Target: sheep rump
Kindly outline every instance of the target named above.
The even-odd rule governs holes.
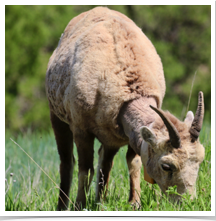
[[[53,53],[49,61],[46,77],[46,91],[50,106],[50,110],[54,112],[61,120],[69,124],[73,132],[77,127],[84,131],[88,130],[95,134],[99,140],[108,143],[112,140],[112,145],[116,146],[120,144],[120,141],[115,143],[114,139],[123,140],[119,133],[119,127],[117,123],[117,117],[122,106],[126,102],[146,96],[155,98],[159,108],[161,107],[163,98],[165,93],[165,84],[162,64],[160,58],[151,42],[135,24],[134,22],[122,14],[104,7],[97,7],[74,18],[70,21],[63,34],[56,49]]]

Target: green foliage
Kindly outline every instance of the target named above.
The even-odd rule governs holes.
[[[178,193],[177,190],[177,186],[176,185],[172,187],[167,188],[169,189],[165,191],[167,192],[166,193],[169,195],[174,194],[175,195],[180,196],[182,195]],[[185,196],[182,197],[185,198]]]
[[[205,106],[206,112],[210,113],[211,93],[211,41],[211,24],[210,20],[211,16],[210,10],[211,10],[210,6],[181,6],[175,5],[173,6],[148,6],[141,8],[138,6],[134,6],[135,13],[139,19],[136,23],[141,27],[144,32],[151,40],[155,46],[157,51],[161,58],[163,63],[167,89],[163,105],[163,108],[169,110],[178,116],[182,116],[182,106],[187,107],[194,73],[197,72],[190,105],[190,109],[194,112],[196,110],[198,93],[200,90],[204,92],[205,100]],[[207,119],[210,119],[209,114]]]
[[[39,132],[33,134],[29,132],[24,135],[18,135],[15,139],[9,131],[6,135],[5,166],[6,170],[5,175],[5,211],[55,211],[57,205],[59,190],[56,186],[60,184],[59,166],[60,162],[53,132],[49,133],[47,132],[43,133]],[[142,168],[141,175],[141,206],[140,211],[211,211],[211,130],[210,125],[204,122],[200,136],[200,140],[205,148],[205,158],[200,167],[196,187],[197,198],[190,201],[190,196],[186,194],[181,204],[174,203],[170,202],[165,194],[163,194],[157,184],[152,185],[147,183],[144,179],[143,175],[144,173]],[[95,173],[87,196],[87,205],[84,211],[128,211],[139,210],[128,203],[129,191],[129,177],[126,160],[127,147],[122,147],[114,158],[114,164],[110,174],[110,178],[107,197],[99,203],[95,202],[96,173],[98,162],[98,150],[101,144],[95,139],[94,164]],[[74,153],[76,161],[70,195],[71,202],[68,209],[73,211],[78,188],[78,160],[76,148],[74,148]],[[47,177],[23,151],[10,140],[10,137],[16,141],[44,170],[52,180]],[[168,191],[172,194],[177,194],[175,187],[171,187]]]
[[[6,127],[15,132],[26,131],[27,128],[44,130],[48,130],[50,127],[48,103],[45,94],[45,77],[46,69],[49,58],[57,45],[60,37],[66,26],[71,19],[82,12],[89,10],[96,6],[33,6],[7,5],[5,8],[5,109]],[[175,6],[120,6],[115,5],[107,7],[121,12],[128,16],[139,26],[152,42],[155,46],[163,62],[167,88],[165,98],[163,104],[163,109],[167,109],[178,117],[184,117],[189,98],[193,76],[197,72],[194,84],[190,107],[194,113],[196,109],[198,91],[203,90],[205,98],[205,105],[206,119],[210,120],[211,98],[211,46],[210,42],[211,36],[211,6],[204,5],[198,6],[193,5],[189,6],[173,5]]]

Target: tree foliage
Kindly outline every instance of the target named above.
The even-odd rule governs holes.
[[[27,128],[44,130],[50,128],[49,111],[48,104],[45,93],[45,76],[48,60],[58,43],[61,34],[71,19],[82,12],[89,10],[96,6],[27,6],[11,5],[5,7],[5,108],[6,128],[17,132],[26,130]],[[177,116],[183,118],[186,113],[192,82],[195,74],[196,73],[189,110],[196,111],[198,91],[203,91],[205,98],[205,119],[210,121],[211,96],[211,6],[142,6],[116,6],[108,6],[108,7],[125,14],[133,20],[143,31],[152,42],[161,58],[164,68],[167,89],[163,105],[163,110],[167,109]]]

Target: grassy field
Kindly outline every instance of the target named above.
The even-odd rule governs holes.
[[[59,173],[59,158],[54,137],[53,132],[47,133],[28,133],[22,136],[15,137],[6,131],[5,144],[5,211],[52,211],[56,210],[59,190],[56,186],[35,164],[21,149],[10,140],[10,137],[19,144],[49,176],[58,186],[60,182]],[[170,203],[165,195],[161,193],[160,189],[157,184],[153,185],[146,183],[143,178],[143,168],[141,174],[141,211],[211,211],[211,129],[209,124],[204,123],[203,128],[201,132],[200,139],[205,148],[205,159],[200,168],[197,183],[197,199],[191,201],[187,195],[185,199],[180,205]],[[108,192],[106,199],[97,205],[95,201],[94,202],[97,165],[98,158],[96,153],[101,144],[95,139],[94,167],[95,173],[87,198],[87,205],[85,210],[92,211],[131,211],[135,209],[128,203],[129,187],[129,180],[126,159],[127,147],[122,147],[114,159],[114,167],[112,168]],[[71,202],[69,205],[69,210],[74,210],[73,204],[76,198],[76,194],[78,187],[78,178],[77,153],[75,147],[74,152],[76,159],[76,164],[74,169],[73,180],[70,195]]]

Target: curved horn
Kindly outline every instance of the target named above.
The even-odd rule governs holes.
[[[192,140],[190,141],[194,142],[198,139],[200,131],[201,131],[203,121],[204,113],[204,101],[203,92],[200,91],[198,95],[198,104],[195,116],[190,129],[189,132],[191,136]]]
[[[167,118],[165,116],[162,110],[160,110],[150,105],[150,106],[161,118],[166,126],[168,130],[171,143],[171,145],[175,148],[179,148],[180,146],[181,140],[179,134],[177,130],[170,120]]]

